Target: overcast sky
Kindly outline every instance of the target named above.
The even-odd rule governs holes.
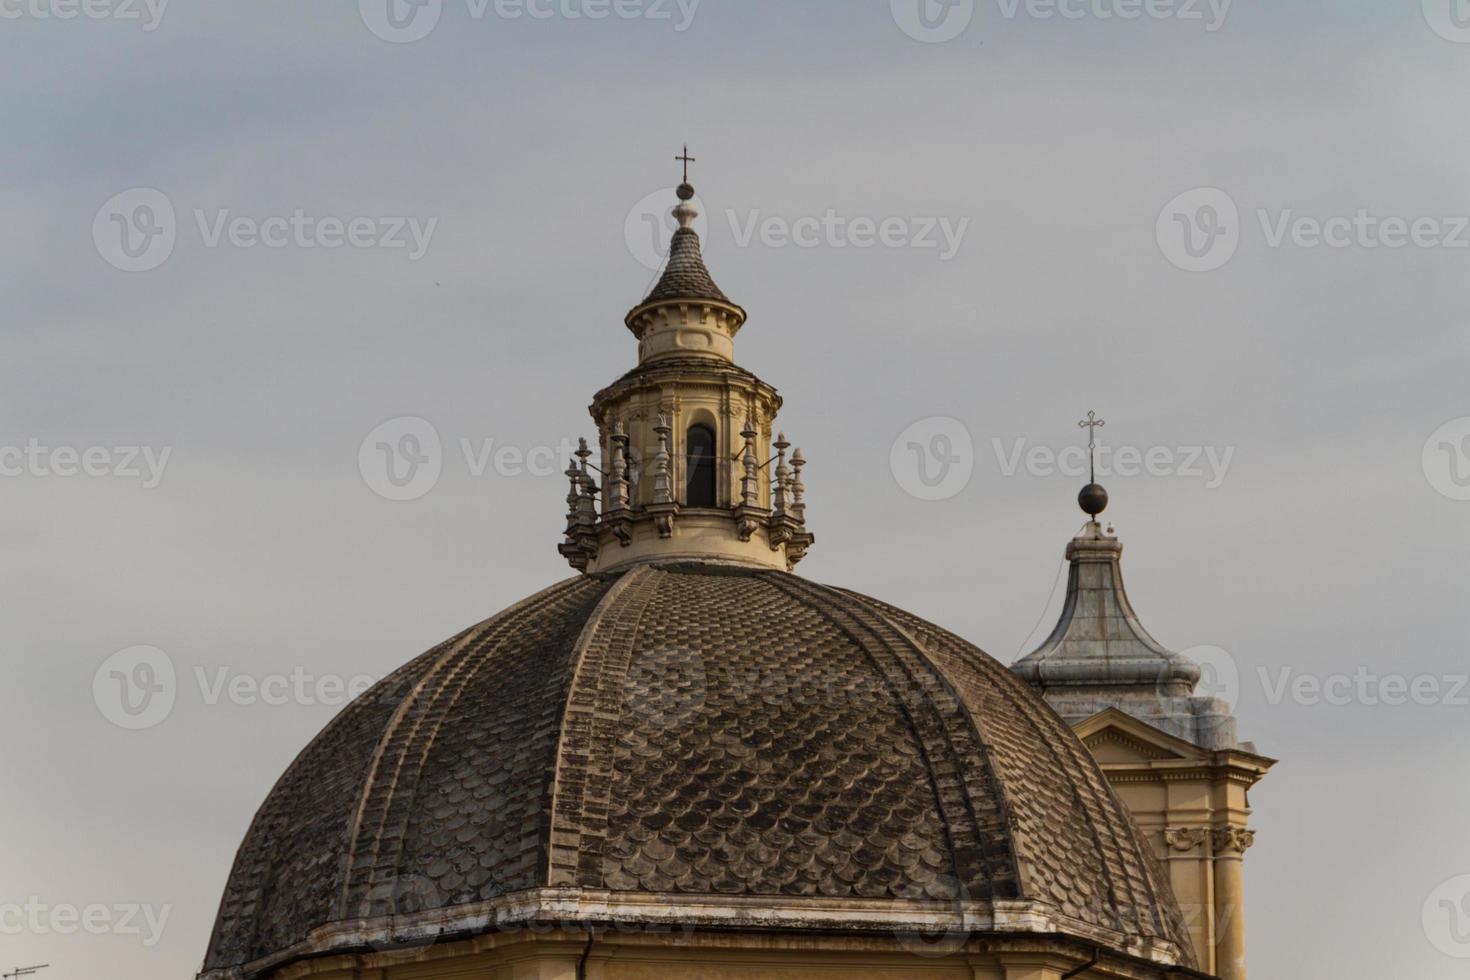
[[[1232,5],[1099,0],[916,7],[905,0],[685,0],[557,0],[553,6],[443,1],[390,18],[376,3],[92,0],[83,16],[65,0],[0,0],[0,264],[5,308],[0,365],[0,624],[7,681],[0,687],[0,967],[52,963],[44,980],[147,980],[197,971],[236,846],[276,776],[342,705],[334,683],[385,673],[446,636],[569,574],[558,554],[566,485],[543,461],[565,440],[590,433],[589,396],[633,365],[636,347],[620,320],[649,285],[647,195],[668,203],[681,145],[690,143],[714,277],[750,314],[736,357],[785,394],[781,425],[808,458],[809,520],[818,540],[800,573],[907,606],[1009,662],[1045,636],[1062,549],[1082,521],[1074,501],[1079,418],[1096,409],[1130,593],[1147,627],[1173,650],[1200,649],[1237,705],[1241,735],[1281,762],[1253,794],[1259,836],[1246,861],[1250,963],[1254,977],[1460,978],[1470,941],[1470,689],[1465,689],[1470,475],[1466,90],[1470,90],[1470,11],[1444,0],[1240,0]],[[397,488],[373,462],[376,442],[437,435],[437,475]],[[117,680],[162,685],[157,653],[175,673],[166,698],[121,705]],[[68,926],[90,906],[96,932]]]

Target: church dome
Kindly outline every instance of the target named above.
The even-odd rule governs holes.
[[[335,719],[287,770],[255,817],[229,879],[205,966],[207,978],[255,978],[305,958],[463,939],[526,923],[660,922],[716,929],[885,933],[962,922],[968,934],[1068,937],[1165,967],[1191,962],[1190,944],[1166,879],[1086,748],[1027,685],[970,643],[889,605],[780,570],[718,560],[652,560],[566,580],[437,646],[384,680]]]

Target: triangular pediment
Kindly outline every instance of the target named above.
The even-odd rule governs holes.
[[[1207,751],[1114,708],[1108,708],[1075,725],[1073,729],[1097,760],[1104,764],[1203,759],[1210,755]]]

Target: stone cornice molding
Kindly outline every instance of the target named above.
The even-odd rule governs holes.
[[[389,950],[466,940],[479,935],[485,942],[508,931],[572,929],[600,926],[636,933],[680,929],[688,931],[712,929],[771,932],[788,929],[829,931],[837,935],[930,935],[953,932],[984,941],[989,933],[1006,933],[1006,942],[1029,935],[1090,942],[1158,966],[1178,967],[1182,953],[1171,943],[1104,930],[1032,901],[950,901],[883,899],[823,899],[788,896],[663,895],[615,893],[597,889],[568,887],[526,890],[489,901],[414,914],[339,921],[315,929],[304,940],[283,951],[239,967],[202,973],[199,980],[252,980],[309,957],[356,951]],[[393,955],[367,953],[370,958]]]

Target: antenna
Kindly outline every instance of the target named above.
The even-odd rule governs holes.
[[[3,980],[11,980],[15,978],[27,977],[43,969],[49,968],[49,964],[43,964],[27,967],[16,967],[14,971],[9,973],[3,974]]]

